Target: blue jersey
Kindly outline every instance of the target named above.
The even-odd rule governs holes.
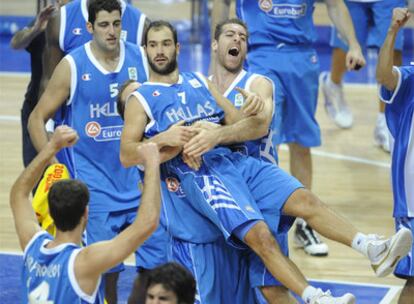
[[[26,247],[23,258],[24,260],[22,276],[23,296],[23,303],[94,303],[99,304],[104,303],[103,290],[100,286],[100,278],[92,295],[85,294],[80,288],[75,276],[74,269],[74,262],[77,255],[82,249],[78,246],[72,243],[65,243],[53,248],[46,248],[46,245],[54,238],[44,230],[35,235]]]
[[[259,139],[248,141],[244,143],[235,144],[230,147],[233,151],[242,153],[253,157],[259,159],[276,164],[278,160],[274,135],[277,130],[275,130],[276,126],[276,118],[274,112],[268,134]],[[251,84],[257,77],[264,77],[264,76],[242,70],[231,84],[223,95],[230,100],[237,109],[240,109],[244,103],[244,99],[241,93],[240,93],[234,88],[239,87],[243,88],[249,92]],[[273,82],[267,78],[266,79],[271,82],[273,87]],[[273,105],[274,110],[275,105]]]
[[[175,84],[154,83],[148,82],[143,84],[134,94],[141,102],[150,120],[146,128],[144,136],[148,138],[166,130],[173,124],[184,119],[188,124],[201,119],[206,119],[215,122],[220,122],[224,116],[222,109],[218,107],[208,90],[203,76],[191,73],[182,73],[179,77],[179,81]],[[161,221],[171,235],[180,239],[197,243],[205,243],[215,241],[220,235],[219,230],[194,209],[182,187],[179,179],[175,171],[175,166],[170,162],[161,166],[161,183],[163,206]]]
[[[265,46],[276,47],[277,44],[301,44],[308,45],[316,41],[316,32],[312,17],[315,0],[244,0],[237,0],[236,7],[237,16],[247,24],[249,29],[249,37],[248,42],[250,47],[261,47]]]
[[[387,125],[394,140],[392,152],[392,181],[394,201],[394,217],[414,217],[414,190],[413,186],[414,176],[414,144],[413,140],[414,124],[413,116],[414,112],[414,66],[408,66],[394,69],[399,75],[399,80],[396,89],[392,92],[385,89],[385,87],[381,87],[380,94],[381,100],[387,103],[385,112]]]
[[[88,0],[74,0],[61,8],[60,13],[60,21],[59,44],[62,51],[66,54],[78,47],[84,44],[92,39],[92,35],[87,31],[86,24],[88,21],[88,11],[87,4]],[[143,14],[136,8],[122,0],[120,0],[122,8],[122,17],[121,21],[122,25],[121,40],[128,41],[134,44],[141,45],[142,37],[146,16]]]
[[[120,137],[122,130],[123,122],[116,109],[116,100],[119,88],[126,80],[131,79],[143,82],[147,79],[146,63],[142,48],[127,42],[120,42],[120,56],[118,66],[114,72],[107,71],[96,59],[92,53],[90,43],[85,44],[68,55],[64,58],[69,62],[71,70],[71,88],[70,97],[65,107],[63,122],[76,130],[79,137],[77,144],[70,148],[64,150],[64,161],[73,177],[84,181],[90,190],[91,212],[107,212],[124,210],[137,207],[140,194],[138,189],[139,175],[136,168],[125,169],[121,164],[119,159],[120,147]]]

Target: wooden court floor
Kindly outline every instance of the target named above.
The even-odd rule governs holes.
[[[321,125],[323,142],[321,147],[313,150],[313,166],[314,170],[313,191],[324,201],[347,217],[352,223],[364,232],[390,235],[394,230],[392,215],[392,199],[390,187],[389,165],[389,155],[374,146],[372,135],[378,106],[375,86],[345,86],[345,93],[353,110],[355,123],[351,130],[340,130],[329,121],[325,113],[321,98],[319,102],[317,118]],[[8,201],[10,187],[22,169],[19,113],[28,80],[28,75],[0,75],[0,251],[19,251]],[[320,279],[385,284],[401,286],[404,282],[391,276],[383,279],[375,278],[367,260],[348,248],[328,240],[329,256],[325,258],[310,257],[291,246],[291,256],[306,276],[315,279]],[[281,166],[288,169],[288,153],[283,146],[281,150]]]

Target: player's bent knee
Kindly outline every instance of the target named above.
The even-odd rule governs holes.
[[[292,296],[287,288],[283,286],[261,286],[260,290],[263,296],[267,301],[269,304],[286,303],[286,304],[297,303]]]
[[[318,214],[319,210],[325,206],[320,200],[317,196],[307,189],[302,188],[295,191],[288,200],[285,205],[283,209],[284,213],[291,216],[298,217],[305,219],[309,218],[316,214]]]
[[[244,240],[248,246],[261,256],[266,255],[270,255],[279,248],[276,242],[267,225],[262,221],[260,221],[250,229],[247,233]]]

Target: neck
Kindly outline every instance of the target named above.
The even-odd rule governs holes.
[[[212,78],[212,82],[216,85],[218,89],[221,94],[224,94],[242,70],[242,68],[235,72],[227,70],[224,66],[221,65],[216,63],[215,67],[214,68],[214,73]]]
[[[91,44],[91,50],[93,54],[98,61],[112,61],[117,60],[119,59],[120,51],[120,43],[118,43],[118,45],[116,49],[112,51],[105,51],[99,48],[95,41],[93,40],[92,40],[90,46]]]
[[[56,235],[53,241],[50,242],[47,246],[47,248],[51,248],[56,247],[62,244],[68,243],[81,244],[81,237],[83,229],[82,230],[82,225],[78,225],[74,230],[68,231],[63,232],[59,230],[56,231]]]
[[[174,84],[178,82],[179,76],[179,72],[177,67],[174,71],[169,74],[165,75],[159,74],[150,69],[150,73],[149,80],[151,82],[156,82],[170,84]]]

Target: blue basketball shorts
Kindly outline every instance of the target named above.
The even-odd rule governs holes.
[[[276,144],[287,143],[297,143],[305,147],[313,147],[321,145],[320,129],[315,117],[318,94],[318,80],[320,68],[317,53],[313,48],[306,46],[294,46],[281,43],[277,46],[271,48],[267,47],[263,47],[253,48],[249,51],[248,60],[249,71],[261,74],[271,79],[275,84],[275,112],[281,114],[280,132],[276,132],[279,136],[276,140]]]
[[[413,244],[410,251],[407,256],[400,260],[395,270],[394,271],[395,276],[402,278],[407,279],[410,277],[414,277],[414,244]],[[396,228],[397,230],[403,227],[410,229],[413,236],[414,238],[414,218],[406,217],[397,217],[399,218],[395,218],[395,222]]]
[[[363,50],[367,47],[374,47],[379,49],[382,45],[387,34],[390,23],[392,19],[392,12],[395,7],[405,7],[406,5],[404,0],[384,0],[382,1],[371,2],[365,3],[349,1],[345,1],[352,19],[357,39]],[[335,48],[340,48],[347,52],[348,48],[345,42],[341,37],[338,31],[333,26],[331,36],[330,45]],[[397,36],[395,44],[395,49],[401,51],[403,47],[403,31],[400,31]]]
[[[250,287],[248,271],[248,263],[246,263],[246,251],[236,249],[228,245],[222,236],[216,241],[211,243],[201,244],[197,244],[179,240],[180,239],[173,239],[172,244],[172,259],[187,268],[195,277],[197,284],[197,288],[196,303],[254,303],[254,290]]]

